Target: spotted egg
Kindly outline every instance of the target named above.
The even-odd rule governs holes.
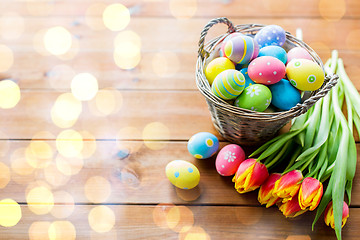
[[[198,159],[205,159],[210,157],[216,153],[219,147],[219,142],[216,136],[210,133],[206,132],[199,132],[191,137],[188,142],[187,146],[189,153]]]
[[[239,36],[229,39],[225,45],[224,50],[226,57],[227,57],[234,62],[238,64],[246,64],[248,63],[257,56],[259,51],[259,47],[257,43],[251,37],[243,35],[244,36]]]
[[[213,82],[217,75],[221,73],[223,71],[229,69],[235,69],[235,66],[233,62],[227,58],[225,57],[218,57],[209,62],[205,69],[205,76],[207,79],[210,85],[212,85]]]
[[[165,168],[166,175],[170,182],[175,186],[182,189],[191,189],[197,186],[200,180],[200,173],[197,167],[193,164],[189,162],[182,160],[173,160],[167,164],[166,169]]]
[[[219,52],[221,57],[226,57],[225,52],[225,46],[228,41],[233,38],[239,36],[243,36],[243,34],[238,32],[233,32],[235,33],[232,33],[226,37],[223,41],[221,45],[220,50]]]
[[[243,74],[243,75],[245,78],[245,88],[251,85],[255,84],[255,82],[251,80],[248,74],[248,68],[244,68],[239,71]]]
[[[277,46],[267,46],[262,48],[259,51],[258,57],[265,56],[271,56],[276,58],[283,62],[285,65],[287,61],[287,54],[285,50],[281,47]]]
[[[252,61],[251,62],[248,67],[248,74],[251,79],[256,83],[258,83],[268,85],[274,84],[281,80],[285,75],[285,66],[283,62],[276,58],[271,56],[264,56],[256,58]]]
[[[215,79],[211,87],[212,92],[217,96],[225,100],[229,100],[235,98],[241,94],[245,86],[245,78],[240,71],[234,70],[230,69],[232,70],[226,70],[220,73]]]
[[[313,61],[306,59],[293,59],[287,64],[286,69],[286,73],[287,77],[292,85],[298,89],[302,91],[314,91],[320,88],[324,82],[325,74],[322,68],[318,64]]]
[[[245,159],[245,153],[243,149],[238,145],[234,144],[229,144],[221,149],[218,154],[215,161],[216,169],[219,174],[223,176],[230,176],[236,173],[237,170],[239,166]]]
[[[271,92],[267,86],[260,84],[254,84],[244,89],[246,90],[235,100],[234,105],[238,107],[254,111],[262,112],[267,109],[270,104],[272,99],[272,95]]]
[[[305,49],[301,47],[295,47],[291,49],[290,49],[287,54],[287,63],[291,61],[293,59],[305,59],[312,60],[312,58],[309,52]]]
[[[282,110],[289,110],[296,105],[301,102],[301,95],[299,91],[299,90],[292,86],[290,82],[286,79],[282,79],[277,83],[269,86],[269,88],[272,94],[272,99],[271,103],[276,107]]]
[[[263,47],[274,45],[277,46],[281,46],[285,43],[286,39],[286,37],[285,30],[281,27],[277,25],[268,25],[260,30],[255,36],[254,39],[258,44],[260,49]]]

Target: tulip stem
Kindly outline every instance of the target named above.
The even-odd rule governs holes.
[[[274,165],[274,164],[278,162],[278,160],[282,158],[284,155],[284,154],[287,150],[289,146],[292,142],[293,141],[287,141],[284,145],[281,150],[277,155],[275,158],[274,158],[269,162],[267,164],[266,160],[265,163],[264,163],[268,170],[269,169]]]

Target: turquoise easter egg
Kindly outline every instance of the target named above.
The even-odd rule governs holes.
[[[200,173],[197,167],[191,163],[183,160],[175,160],[168,163],[165,170],[166,174],[167,177],[172,184],[177,187],[183,189],[191,189],[197,186],[200,180]]]
[[[254,84],[244,89],[246,90],[235,100],[234,105],[238,107],[254,111],[262,112],[267,109],[270,104],[272,99],[272,95],[271,92],[267,86],[260,84]]]
[[[269,86],[269,88],[272,94],[272,99],[271,103],[276,107],[282,110],[289,110],[296,105],[301,102],[301,95],[299,91],[293,86],[291,84],[288,80],[284,79],[282,79],[277,83]]]
[[[210,157],[215,154],[219,147],[219,142],[216,136],[210,133],[206,132],[199,132],[191,137],[188,142],[187,146],[189,153],[198,159],[205,159]]]
[[[229,100],[235,98],[241,94],[245,86],[245,78],[241,72],[236,70],[230,69],[224,71],[217,75],[211,87],[212,92],[217,96],[225,100]]]
[[[248,74],[248,68],[244,68],[239,71],[244,75],[245,79],[245,88],[251,85],[255,84],[255,82],[251,80]]]
[[[258,55],[259,57],[264,56],[271,56],[276,58],[283,62],[285,65],[287,61],[287,54],[285,50],[281,47],[277,46],[267,46],[262,48],[261,48]]]

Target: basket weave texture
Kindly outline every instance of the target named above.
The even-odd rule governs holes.
[[[311,107],[321,98],[325,96],[337,82],[338,76],[334,74],[327,75],[321,88],[311,93],[303,102],[298,104],[290,110],[286,111],[270,113],[258,112],[240,108],[232,105],[212,93],[210,85],[204,74],[205,65],[218,48],[220,43],[230,34],[234,32],[239,32],[254,35],[266,25],[256,24],[247,24],[234,26],[227,18],[222,17],[211,20],[204,28],[201,33],[199,45],[198,57],[196,67],[196,84],[199,90],[205,98],[210,111],[213,124],[222,137],[231,142],[243,145],[258,145],[274,137],[281,128],[292,119],[304,113]],[[315,51],[302,41],[294,37],[288,32],[286,32],[286,41],[285,45],[289,48],[300,46],[306,49],[315,61],[323,68],[323,64],[320,58]],[[220,23],[228,25],[228,32],[211,40],[205,45],[205,38],[210,28],[214,25]]]

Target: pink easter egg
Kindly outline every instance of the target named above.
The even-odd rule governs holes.
[[[312,60],[312,58],[308,51],[305,49],[301,47],[295,47],[291,49],[290,49],[287,54],[287,63],[291,61],[293,59],[305,59]]]
[[[215,163],[217,172],[221,175],[224,176],[230,176],[234,174],[237,170],[239,166],[245,159],[245,153],[243,149],[238,145],[234,144],[229,144],[221,149],[216,158],[216,162]]]
[[[285,77],[285,66],[283,62],[276,58],[271,56],[263,56],[257,58],[252,61],[251,62],[248,67],[248,75],[252,81],[253,80],[256,83],[267,85],[275,84]]]

